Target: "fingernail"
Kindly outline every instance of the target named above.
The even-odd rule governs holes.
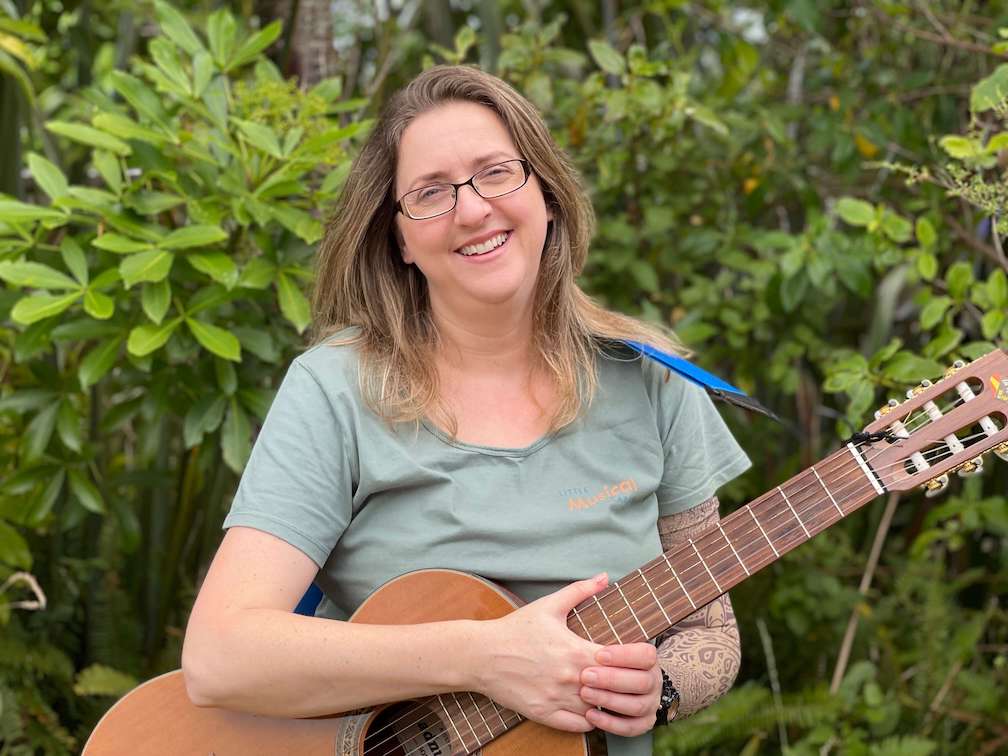
[[[607,581],[607,573],[603,572],[595,576],[594,581],[597,583],[603,583]]]
[[[602,650],[597,653],[596,660],[601,664],[609,664],[612,660],[612,654],[606,650]]]
[[[586,684],[590,685],[594,685],[598,679],[598,674],[594,671],[588,670],[583,673],[583,679]]]

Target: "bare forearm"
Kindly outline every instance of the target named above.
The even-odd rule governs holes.
[[[273,609],[246,609],[216,623],[214,630],[204,627],[187,637],[182,659],[188,692],[196,704],[286,717],[312,717],[391,701],[474,687],[466,672],[479,662],[466,656],[480,647],[478,622],[459,621],[397,626],[364,625],[300,616]]]

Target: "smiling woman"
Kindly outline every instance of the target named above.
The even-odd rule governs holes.
[[[749,466],[704,392],[620,345],[624,338],[676,351],[671,336],[595,304],[575,283],[588,253],[595,218],[579,178],[532,105],[503,81],[470,67],[434,67],[389,100],[352,168],[321,246],[313,305],[315,345],[295,360],[269,412],[225,524],[228,531],[192,612],[183,655],[187,687],[195,703],[272,715],[306,717],[411,698],[467,691],[469,740],[446,708],[396,731],[399,709],[389,709],[358,731],[348,718],[347,753],[428,753],[435,747],[463,754],[493,738],[508,714],[568,732],[605,731],[613,756],[650,753],[650,729],[677,712],[690,713],[725,692],[738,668],[738,640],[727,596],[673,629],[661,659],[651,643],[620,641],[640,595],[626,600],[626,616],[606,620],[618,641],[607,645],[590,623],[568,628],[569,613],[607,586],[601,571],[629,573],[680,540],[688,525],[717,525],[716,488]],[[496,619],[464,613],[447,617],[437,608],[423,620],[357,620],[376,590],[410,572],[435,568],[474,573],[495,581],[529,604]],[[312,580],[325,594],[314,618],[289,614]],[[376,733],[392,727],[388,743]]]

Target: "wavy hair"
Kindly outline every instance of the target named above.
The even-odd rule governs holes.
[[[573,421],[594,395],[597,385],[596,360],[608,342],[630,338],[682,354],[684,350],[670,333],[600,306],[580,289],[575,279],[584,267],[595,225],[594,212],[578,173],[567,155],[556,145],[537,108],[505,82],[472,66],[437,66],[424,71],[388,100],[354,161],[321,241],[312,300],[312,344],[324,342],[355,346],[359,356],[360,389],[367,406],[391,423],[418,422],[436,412],[443,413],[453,436],[457,430],[454,420],[439,403],[438,378],[433,358],[439,343],[438,329],[432,317],[426,281],[419,269],[402,261],[394,233],[395,200],[392,196],[400,141],[406,128],[417,116],[448,102],[473,102],[492,109],[506,126],[520,155],[528,160],[540,183],[546,204],[554,212],[545,240],[533,304],[533,348],[540,367],[554,383],[559,400],[550,422],[553,431]],[[333,340],[333,334],[352,326],[353,334]]]

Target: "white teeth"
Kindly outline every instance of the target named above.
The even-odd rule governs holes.
[[[482,254],[490,251],[503,244],[508,239],[509,231],[498,235],[479,244],[464,247],[459,250],[460,253],[467,256]]]

